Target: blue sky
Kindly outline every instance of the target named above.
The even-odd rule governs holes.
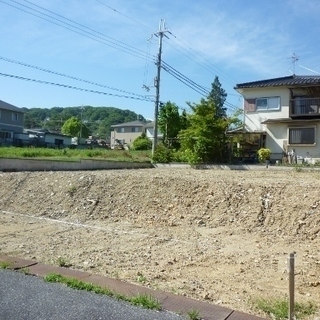
[[[158,38],[150,36],[158,30],[160,19],[165,19],[167,28],[170,32],[164,40],[162,57],[165,62],[196,83],[209,89],[216,74],[228,94],[227,101],[237,107],[242,107],[242,100],[232,88],[238,83],[283,76],[292,74],[315,75],[320,73],[320,19],[320,0],[178,0],[168,1],[152,0],[146,1],[130,0],[0,0],[0,73],[15,76],[68,85],[89,90],[95,90],[107,93],[103,95],[33,82],[0,75],[0,99],[20,107],[33,107],[50,108],[55,106],[64,107],[85,105],[114,107],[131,110],[152,120],[154,114],[154,102],[112,96],[107,94],[154,96],[153,79],[156,74],[156,65],[150,59],[158,53]],[[187,107],[186,101],[198,103],[202,96],[162,70],[160,100],[174,102],[181,108]],[[49,73],[8,61],[8,59],[118,89],[117,91]],[[72,31],[74,22],[88,28],[89,38]],[[59,26],[61,22],[54,20],[55,24],[51,23],[53,17],[62,21],[62,16],[68,19],[66,28]],[[294,52],[299,58],[294,68],[291,57]],[[142,88],[143,84],[151,87],[149,92]]]

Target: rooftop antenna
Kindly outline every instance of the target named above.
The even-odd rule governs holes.
[[[295,75],[295,70],[297,61],[300,59],[298,57],[294,52],[293,55],[287,59],[292,59],[293,69],[293,75]]]

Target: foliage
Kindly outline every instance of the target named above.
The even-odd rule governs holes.
[[[92,135],[102,138],[110,137],[111,126],[117,124],[136,120],[138,115],[134,112],[129,110],[123,110],[112,107],[76,106],[78,107],[69,107],[65,108],[59,107],[55,107],[50,109],[46,108],[24,108],[25,128],[44,128],[56,132],[61,132],[61,127],[69,118],[74,117],[82,120],[83,124],[87,126]],[[141,121],[145,119],[141,116],[139,116]]]
[[[271,151],[270,149],[266,148],[263,148],[259,149],[257,153],[258,153],[258,158],[261,163],[264,163],[265,161],[270,159]]]
[[[288,318],[288,300],[278,299],[258,299],[255,303],[257,308],[263,311],[274,319],[279,320],[283,320]],[[314,314],[316,310],[316,307],[313,303],[310,302],[306,303],[295,303],[294,307],[296,319],[302,319],[307,316]]]
[[[150,295],[144,294],[138,294],[138,295],[131,298],[130,302],[134,305],[142,307],[147,309],[160,310],[161,310],[161,305],[159,301]]]
[[[133,141],[132,146],[134,150],[151,150],[152,146],[152,141],[148,138],[147,138],[145,133],[143,132],[142,134]]]
[[[126,301],[134,305],[137,305],[147,309],[161,310],[161,305],[158,300],[153,297],[149,295],[144,295],[146,294],[130,297],[113,292],[107,288],[95,285],[91,283],[87,283],[77,279],[73,278],[66,277],[56,273],[52,273],[45,276],[44,280],[51,283],[61,283],[71,288],[79,290],[84,290],[95,293],[109,296],[117,299]]]
[[[67,260],[62,257],[59,257],[57,260],[58,265],[61,267],[69,267],[72,265],[68,262],[67,261]]]
[[[217,113],[215,114],[217,118],[226,118],[227,116],[226,107],[225,109],[224,105],[227,95],[226,91],[223,89],[219,80],[218,76],[216,76],[213,83],[211,84],[212,88],[207,98],[209,100],[213,102],[216,108],[215,112]]]
[[[169,101],[168,102],[160,106],[159,115],[159,119],[158,123],[159,129],[163,134],[163,139],[165,146],[169,146],[171,140],[176,138],[180,130],[181,130],[180,117],[178,106],[174,103],[173,103]]]
[[[29,148],[7,147],[0,147],[0,158],[25,158],[44,159],[70,161],[77,161],[88,158],[99,159],[114,161],[141,162],[150,162],[151,152],[147,151],[137,151],[133,150],[128,151],[118,150],[112,150],[100,148],[94,149],[67,149],[69,148],[61,149],[39,148]]]
[[[80,120],[76,117],[71,117],[64,123],[61,129],[61,132],[64,134],[74,137],[83,137],[87,138],[89,135],[89,131],[87,127],[83,124],[81,120]]]
[[[200,103],[196,104],[189,104],[194,114],[189,115],[188,120],[189,125],[187,129],[181,131],[179,135],[182,151],[191,152],[192,154],[193,161],[202,162],[223,162],[226,157],[226,146],[227,140],[226,131],[230,124],[228,119],[217,117],[217,113],[215,103],[210,99],[206,100],[202,99]]]
[[[10,263],[6,261],[2,261],[1,263],[0,261],[0,269],[6,269],[10,268],[11,264]]]
[[[160,143],[161,144],[158,144],[156,149],[152,158],[152,161],[155,163],[167,163],[171,162],[172,158],[172,150],[166,147],[164,144]]]
[[[199,311],[194,309],[192,310],[191,310],[187,313],[190,320],[201,320],[200,316],[199,315]]]

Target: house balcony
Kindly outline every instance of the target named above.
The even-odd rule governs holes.
[[[290,101],[289,116],[292,118],[313,118],[320,117],[320,98],[303,98],[305,99],[300,98],[293,99]]]

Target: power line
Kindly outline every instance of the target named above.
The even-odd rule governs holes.
[[[175,39],[179,41],[190,50],[195,53],[189,53],[191,57],[194,57],[199,58],[196,56],[200,56],[207,64],[210,68],[214,68],[220,71],[218,72],[224,75],[221,76],[222,79],[223,77],[225,81],[228,82],[233,85],[237,81],[231,77],[225,72],[220,68],[214,64],[207,58],[202,54],[199,52],[198,52],[191,47],[187,43],[180,39],[175,35],[171,32],[170,33]],[[186,50],[185,47],[182,46],[178,43],[174,41],[178,46],[185,50]],[[198,61],[196,61],[189,57],[192,60],[198,64],[201,65]],[[207,70],[209,69],[207,68],[206,68]]]
[[[138,21],[128,16],[112,7],[102,2],[103,1],[95,0],[99,3],[115,12],[136,23],[150,30],[154,30],[153,29]]]
[[[36,66],[28,64],[18,61],[10,59],[0,56],[0,59],[5,61],[8,62],[20,65],[38,70],[52,74],[68,78],[82,82],[86,83],[105,88],[129,94],[135,96],[145,98],[147,97],[144,95],[137,94],[123,90],[108,86],[86,80],[73,76],[68,75],[50,70],[46,69]]]
[[[141,98],[133,96],[123,95],[108,93],[100,91],[82,88],[77,87],[69,85],[51,82],[35,79],[28,78],[15,75],[0,73],[0,76],[13,78],[21,80],[34,82],[43,84],[50,85],[72,89],[87,92],[117,97],[124,98],[133,99],[142,101],[153,102],[153,100],[145,98]]]
[[[64,19],[70,22],[66,22],[62,20],[47,14],[23,4],[19,2],[14,0],[9,0],[19,5],[28,9],[29,10],[24,9],[8,3],[2,0],[0,2],[19,10],[51,23],[59,26],[68,30],[86,37],[119,50],[126,53],[130,54],[138,58],[142,59],[146,59],[146,53],[143,51],[132,46],[126,44],[85,26],[67,18],[41,7],[34,4],[33,5]],[[38,14],[36,14],[27,10],[35,11]],[[31,3],[30,0],[26,2]],[[56,21],[49,20],[51,19]],[[70,24],[73,23],[74,25]]]

